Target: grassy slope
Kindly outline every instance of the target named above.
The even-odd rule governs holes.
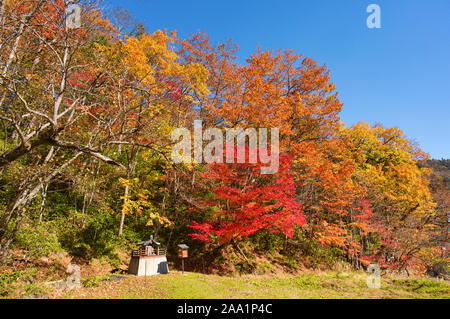
[[[180,272],[174,271],[169,274],[146,277],[139,277],[130,276],[126,279],[119,282],[98,282],[98,287],[83,288],[69,292],[51,293],[51,298],[182,298],[257,298],[394,298],[449,298],[450,284],[432,280],[405,278],[382,278],[380,289],[372,289],[367,287],[366,282],[367,274],[359,272],[339,273],[332,272],[316,274],[312,273],[299,276],[270,277],[266,276],[223,277],[215,275],[206,275],[195,273],[187,273],[183,276]]]

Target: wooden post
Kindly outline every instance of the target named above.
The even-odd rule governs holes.
[[[182,258],[182,273],[184,276],[184,258]]]

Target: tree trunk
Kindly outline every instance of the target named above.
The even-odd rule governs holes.
[[[38,224],[39,226],[42,222],[43,216],[43,213],[45,209],[47,201],[47,194],[48,184],[45,184],[42,189],[42,200],[40,208],[40,212]]]
[[[121,217],[120,221],[119,228],[118,236],[121,237],[123,233],[123,229],[125,217],[126,209],[126,205],[129,193],[129,188],[128,183],[126,186],[125,184],[124,197],[123,204],[121,213]],[[137,156],[138,151],[134,146],[131,151],[130,159],[127,171],[127,180],[129,180],[133,175],[136,166]]]
[[[125,187],[123,204],[122,209],[120,222],[119,227],[119,231],[118,236],[121,237],[123,233],[123,229],[125,216],[126,208],[126,204],[129,192],[129,187],[127,184]],[[130,175],[128,172],[127,174],[127,178],[128,180]]]

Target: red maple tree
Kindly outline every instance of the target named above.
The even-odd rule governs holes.
[[[250,235],[264,231],[282,233],[289,237],[294,236],[295,226],[302,226],[306,223],[300,204],[295,198],[295,189],[293,177],[290,172],[292,161],[292,156],[285,154],[279,156],[279,170],[273,175],[261,175],[261,168],[264,164],[260,162],[253,164],[248,162],[241,164],[214,163],[208,165],[201,177],[212,190],[212,197],[202,200],[203,204],[209,208],[209,213],[204,222],[200,223],[194,221],[189,225],[195,232],[189,235],[194,239],[206,242],[217,242],[221,244],[247,239]],[[248,157],[248,147],[246,153]]]

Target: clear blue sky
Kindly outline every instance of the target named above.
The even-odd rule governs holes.
[[[450,158],[450,0],[307,0],[274,1],[234,0],[219,1],[173,0],[106,0],[113,6],[120,6],[127,9],[151,31],[159,29],[177,30],[181,38],[200,31],[205,31],[215,43],[231,39],[240,45],[239,60],[243,62],[259,44],[264,48],[277,49],[292,49],[328,66],[341,100],[344,104],[341,118],[348,126],[362,120],[372,124],[379,122],[386,126],[397,126],[404,130],[408,137],[416,140],[422,148],[434,158]],[[381,29],[367,29],[366,24],[366,8],[373,2],[381,7]]]

